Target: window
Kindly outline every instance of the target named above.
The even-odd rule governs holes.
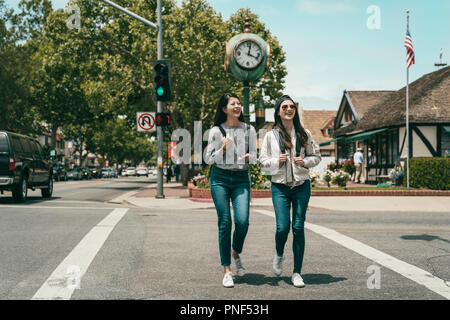
[[[37,144],[39,151],[40,154],[42,159],[46,159],[48,158],[44,151],[44,150],[41,145],[42,144],[38,143]]]
[[[9,151],[7,136],[4,134],[0,134],[0,153],[8,153]]]
[[[352,118],[351,112],[348,107],[345,111],[344,116],[345,114],[345,123],[351,122]]]
[[[39,159],[41,158],[41,153],[39,149],[39,147],[36,141],[29,140],[30,143],[32,147],[33,152],[33,156]]]
[[[327,128],[326,130],[327,136],[331,137],[333,133],[333,128]]]
[[[19,137],[15,136],[11,136],[12,145],[14,150],[14,153],[24,153],[23,148],[21,143]]]
[[[28,139],[24,138],[20,138],[21,143],[23,148],[23,153],[24,151],[25,155],[31,157],[33,152],[32,153],[32,148]]]

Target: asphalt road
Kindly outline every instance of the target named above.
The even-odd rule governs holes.
[[[274,250],[275,221],[269,207],[252,208],[249,230],[241,257],[248,274],[235,280],[235,288],[223,289],[217,239],[217,218],[214,207],[189,211],[170,208],[170,199],[161,199],[168,202],[167,209],[147,209],[109,203],[111,199],[127,192],[151,186],[152,180],[145,178],[121,178],[103,181],[99,180],[55,183],[54,198],[43,201],[38,191],[30,193],[30,200],[25,204],[14,204],[7,194],[0,196],[0,299],[146,299],[166,300],[181,299],[244,300],[277,299],[300,300],[359,300],[363,299],[392,300],[439,300],[447,298],[440,293],[445,286],[427,287],[414,277],[408,279],[410,268],[418,268],[444,280],[450,280],[450,230],[448,213],[352,212],[329,211],[313,209],[307,213],[306,249],[302,273],[306,288],[294,288],[290,282],[292,265],[291,234],[286,247],[283,276],[277,277],[272,273],[271,266]],[[391,260],[404,269],[395,271],[390,265]],[[391,258],[377,260],[376,255],[380,252]]]

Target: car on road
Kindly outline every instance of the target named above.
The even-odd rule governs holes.
[[[126,169],[124,169],[126,168],[122,169],[121,174],[121,176],[127,176]]]
[[[2,194],[4,190],[11,191],[13,197],[16,202],[23,202],[27,200],[28,192],[29,187],[33,190],[40,187],[42,196],[49,199],[52,195],[53,189],[53,164],[50,159],[50,155],[45,153],[38,140],[30,137],[6,131],[0,131],[0,190]]]
[[[89,167],[89,170],[91,173],[92,178],[101,178],[101,170],[97,167]]]
[[[110,173],[112,178],[118,178],[118,173],[116,169],[117,168],[112,167],[110,168],[109,168],[111,173]]]
[[[53,177],[55,181],[67,181],[68,179],[67,175],[67,171],[63,162],[57,162],[53,167]]]
[[[144,176],[148,177],[149,173],[148,169],[144,167],[141,167],[136,169],[136,176],[141,177],[139,176]]]
[[[81,168],[82,179],[84,179],[88,180],[92,179],[92,176],[90,171],[89,168]]]
[[[101,172],[101,177],[104,178],[111,178],[111,173],[109,169],[110,168],[103,168]]]
[[[134,167],[128,167],[126,170],[126,175],[129,176],[136,176],[136,168]]]
[[[150,168],[149,171],[149,175],[153,177],[156,177],[157,175],[157,169],[155,168]]]
[[[74,168],[68,172],[67,177],[68,175],[68,179],[75,180],[81,180],[82,178],[82,173],[80,169],[81,168],[76,167]]]

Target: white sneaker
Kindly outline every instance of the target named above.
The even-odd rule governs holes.
[[[303,280],[299,273],[294,273],[292,276],[291,280],[294,286],[297,287],[304,287],[305,285]]]
[[[238,277],[239,276],[244,276],[246,272],[246,271],[242,264],[241,258],[235,259],[233,257],[236,267]]]
[[[276,253],[273,262],[273,269],[274,273],[278,276],[280,276],[282,272],[282,263],[284,259],[284,257],[279,257]]]
[[[223,286],[227,288],[229,288],[234,287],[234,283],[233,279],[232,272],[229,272],[225,274],[223,280]]]

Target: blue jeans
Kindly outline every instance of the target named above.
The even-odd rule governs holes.
[[[292,223],[293,239],[294,273],[301,273],[305,246],[305,241],[304,224],[308,205],[311,193],[310,181],[306,180],[302,185],[292,188],[282,184],[272,183],[271,188],[272,198],[276,219],[276,232],[275,236],[276,250],[278,256],[283,256],[285,244],[287,240],[290,229],[290,211],[292,203]]]
[[[212,165],[210,177],[210,187],[211,193],[216,209],[218,218],[219,247],[221,263],[222,266],[229,266],[231,263],[231,235],[232,223],[230,209],[230,198],[233,206],[235,230],[234,228],[232,248],[238,255],[242,252],[244,241],[248,230],[249,222],[250,192],[250,180],[248,171],[237,171],[225,170]]]

